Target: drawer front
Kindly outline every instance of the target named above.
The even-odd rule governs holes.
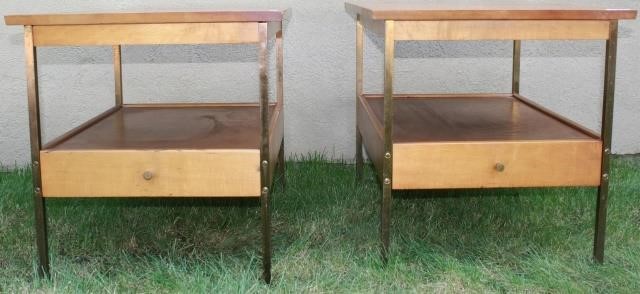
[[[394,144],[393,181],[393,189],[478,188],[515,187],[576,186],[600,186],[601,142],[596,140],[582,140],[580,141],[532,141],[520,142],[420,143]]]
[[[141,151],[68,151],[41,151],[42,189],[44,197],[176,197],[185,196],[196,197],[256,197],[260,195],[259,151],[255,150],[207,150]]]

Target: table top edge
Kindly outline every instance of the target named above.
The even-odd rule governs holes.
[[[244,10],[222,10],[200,11],[173,11],[141,12],[108,12],[86,13],[64,13],[42,14],[21,14],[5,15],[5,25],[81,25],[104,24],[139,24],[162,23],[189,23],[212,22],[265,22],[282,21],[288,19],[291,13],[291,9],[286,8],[284,9]]]

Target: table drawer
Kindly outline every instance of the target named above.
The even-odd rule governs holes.
[[[249,150],[164,150],[160,151],[146,150],[139,151],[119,150],[88,150],[41,151],[42,189],[44,197],[134,197],[139,196],[160,197],[164,196],[177,197],[181,196],[204,197],[248,197],[260,195],[259,150],[247,149]]]
[[[393,189],[479,188],[506,187],[582,186],[598,186],[600,182],[601,152],[601,141],[595,140],[557,141],[477,142],[411,143],[394,144],[393,177]]]

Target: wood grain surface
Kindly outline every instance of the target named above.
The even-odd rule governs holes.
[[[534,140],[572,139],[581,139],[585,140],[594,139],[589,135],[584,133],[547,114],[543,113],[515,98],[510,94],[505,95],[477,95],[473,96],[457,95],[449,95],[445,97],[434,95],[415,96],[411,97],[403,96],[394,96],[394,143],[453,141]],[[382,122],[383,110],[382,95],[364,95],[377,121]]]
[[[605,40],[609,38],[609,22],[594,20],[538,20],[447,20],[443,21],[395,21],[395,40]]]
[[[57,140],[41,152],[41,161],[43,181],[43,196],[48,197],[153,197],[171,196],[210,197],[256,197],[260,195],[260,132],[258,104],[203,104],[191,105],[163,104],[159,105],[125,105],[121,108],[107,112],[103,116]],[[283,114],[272,104],[270,110],[270,132],[271,160],[274,167],[283,136]],[[150,178],[145,178],[145,172],[149,173]]]
[[[259,149],[209,149],[205,150],[46,150],[41,152],[42,179],[43,197],[217,197],[256,197],[260,196]],[[145,173],[149,173],[150,178],[145,180]]]
[[[11,15],[5,16],[5,24],[10,25],[71,25],[116,24],[150,24],[173,23],[200,23],[223,22],[258,22],[281,21],[289,16],[290,11],[287,9],[268,9],[266,10],[225,10],[203,11],[131,12],[87,13],[51,14]]]
[[[260,125],[258,108],[257,104],[237,104],[228,106],[223,104],[218,104],[213,106],[201,105],[188,106],[168,105],[155,106],[151,105],[130,106],[126,105],[122,108],[89,126],[77,134],[53,146],[47,148],[53,150],[109,149],[259,149],[260,143]],[[269,113],[273,113],[275,106],[271,105]]]
[[[72,46],[129,45],[162,44],[223,44],[258,43],[258,22],[228,22],[226,23],[188,23],[156,24],[126,24],[68,25],[34,26],[34,41],[36,46]]]
[[[382,3],[373,1],[369,2],[364,1],[360,2],[346,2],[345,7],[350,14],[359,14],[367,18],[378,20],[599,20],[636,19],[637,10],[611,7],[598,7],[563,5],[537,5],[512,1],[507,5],[487,5],[471,4],[467,2],[453,1],[444,1],[437,3],[415,3],[411,4],[399,2],[390,2]]]
[[[598,140],[547,140],[525,141],[491,141],[424,143],[394,143],[394,154],[393,189],[425,189],[470,188],[527,187],[579,186],[600,186],[601,149],[602,143]],[[498,170],[498,165],[502,166],[502,171]]]
[[[516,98],[511,94],[483,94],[409,95],[394,95],[393,189],[485,188],[494,187],[588,186],[598,186],[600,182],[600,171],[602,142],[598,137],[575,126],[549,112],[543,111]],[[382,95],[368,95],[360,96],[358,108],[358,127],[362,134],[365,148],[379,173],[381,168],[383,135],[382,126]],[[504,170],[498,170],[498,165],[502,166]]]

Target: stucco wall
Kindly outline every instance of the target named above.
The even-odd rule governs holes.
[[[158,0],[85,1],[79,0],[49,1],[1,0],[0,14],[99,11],[199,10],[222,8],[291,7],[293,12],[285,30],[285,83],[286,137],[288,154],[322,151],[333,157],[351,159],[354,153],[355,34],[354,21],[344,10],[342,0],[307,1],[230,1],[180,1]],[[256,50],[249,46],[123,46],[124,97],[126,102],[209,101],[258,101]],[[604,42],[583,41],[571,42],[523,41],[522,90],[523,94],[593,129],[599,128],[604,58]],[[401,42],[396,51],[396,92],[505,92],[510,90],[511,42]],[[113,102],[113,79],[110,47],[67,48],[43,48],[38,52],[40,87],[45,138],[50,139],[111,106]],[[27,111],[22,28],[0,25],[0,165],[24,165],[29,160]],[[636,20],[621,22],[619,43],[613,151],[617,153],[640,153],[640,58],[640,23]],[[380,92],[382,84],[382,41],[368,34],[365,46],[365,91]],[[591,4],[640,9],[640,2],[636,0],[618,1],[572,1],[578,4]],[[526,1],[533,3],[554,3],[554,1]]]

